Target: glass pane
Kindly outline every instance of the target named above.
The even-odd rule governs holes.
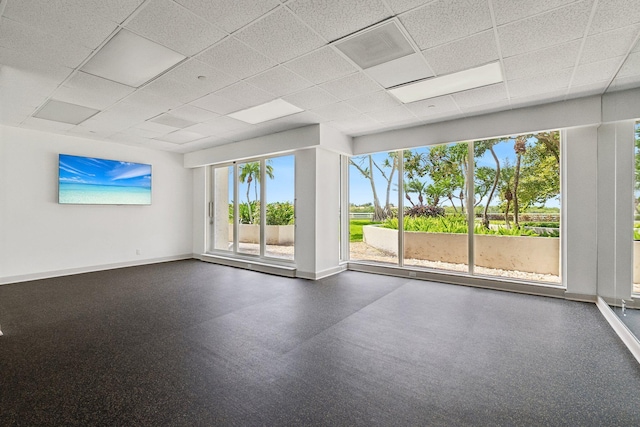
[[[523,280],[560,284],[560,134],[556,131],[479,141],[474,142],[474,157],[475,165],[474,182],[475,186],[474,273]]]
[[[266,172],[267,180],[265,184],[266,192],[266,219],[265,238],[266,242],[265,251],[266,256],[294,260],[294,235],[295,231],[294,212],[295,188],[294,190],[295,174],[294,156],[284,156],[270,159],[266,161]]]
[[[452,271],[468,272],[468,244],[467,227],[466,184],[468,165],[468,143],[453,143],[426,147],[404,151],[404,171],[403,184],[405,193],[404,210],[404,266],[410,266]]]
[[[239,209],[238,220],[238,253],[260,255],[260,161],[238,164],[238,205]]]
[[[211,231],[213,238],[212,245],[212,249],[229,251],[233,250],[233,184],[233,166],[213,168],[214,178],[214,190],[213,194],[214,202],[214,213],[212,223]]]
[[[351,157],[349,161],[349,184],[350,260],[359,261],[371,261],[398,265],[397,208],[398,195],[397,182],[398,161],[396,152]]]

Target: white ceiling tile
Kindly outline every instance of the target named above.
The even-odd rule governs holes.
[[[198,133],[185,130],[180,130],[168,134],[163,136],[156,137],[154,139],[162,141],[174,143],[178,144],[182,144],[200,139],[206,136]]]
[[[608,81],[602,81],[598,82],[580,86],[572,86],[569,91],[568,98],[573,98],[589,96],[595,95],[599,95],[603,94],[606,89],[608,85]]]
[[[247,79],[247,82],[261,89],[269,92],[276,96],[280,97],[311,87],[312,83],[282,66],[278,66],[256,76]]]
[[[380,91],[374,93],[362,95],[351,99],[346,102],[360,111],[366,113],[383,110],[391,109],[400,105],[400,102],[390,95],[385,91]]]
[[[232,37],[228,37],[220,43],[205,51],[197,57],[198,59],[227,74],[242,79],[257,74],[275,65],[277,63],[254,50]]]
[[[89,129],[83,126],[84,122],[68,130],[67,133],[74,136],[79,136],[88,138],[99,139],[106,139],[110,137],[115,132],[106,131],[108,132],[97,132]]]
[[[623,61],[624,57],[620,57],[616,58],[612,58],[602,61],[594,62],[579,66],[576,68],[572,83],[572,86],[582,86],[598,82],[614,80],[615,75]]]
[[[398,14],[405,12],[409,10],[423,5],[432,1],[433,0],[387,0],[387,3],[397,15]]]
[[[252,135],[251,137],[279,132],[312,124],[318,124],[322,119],[317,115],[310,112],[299,112],[301,113],[294,114],[265,122],[257,125],[255,130],[261,133]],[[250,137],[248,132],[244,132],[235,135],[236,138],[241,136],[241,139],[249,139]]]
[[[202,62],[195,59],[189,59],[168,72],[165,76],[170,79],[188,84],[188,85],[200,88],[205,91],[212,92],[227,86],[240,80],[237,78],[222,72]]]
[[[582,1],[562,8],[509,24],[498,27],[499,40],[504,58],[544,48],[563,43],[583,37],[591,10],[591,1]]]
[[[635,75],[631,75],[620,77],[616,77],[607,90],[609,92],[631,89],[635,88],[640,87],[640,73]]]
[[[493,0],[493,8],[495,15],[497,24],[500,25],[525,18],[544,12],[567,5],[577,0],[522,0],[518,1],[510,0]]]
[[[198,123],[213,119],[219,116],[217,114],[212,112],[204,109],[189,105],[185,105],[169,111],[172,115],[188,120]]]
[[[108,19],[117,23],[121,23],[142,4],[144,0],[111,0],[107,1],[101,0],[67,0],[64,2],[72,4],[76,8],[83,8],[91,12]]]
[[[437,75],[447,74],[472,68],[492,62],[499,59],[494,33],[491,29],[456,41],[423,51],[425,58]]]
[[[616,77],[621,77],[619,78],[638,75],[640,74],[640,52],[632,52],[626,59]]]
[[[466,108],[495,103],[501,101],[506,101],[508,98],[504,82],[496,84],[469,90],[453,94],[452,96],[460,108],[464,110]]]
[[[269,57],[281,63],[299,56],[304,53],[311,51],[325,44],[323,40],[306,27],[285,8],[280,8],[264,18],[236,33],[236,37],[251,47]]]
[[[492,28],[492,24],[489,7],[486,0],[467,0],[462,2],[446,0],[438,0],[425,6],[402,15],[400,19],[421,50],[430,48]]]
[[[178,101],[181,103],[187,103],[197,99],[211,92],[207,87],[187,84],[181,81],[172,79],[165,75],[153,81],[137,91],[137,93],[145,93]]]
[[[93,117],[85,121],[81,125],[82,127],[91,131],[102,133],[114,133],[122,131],[134,125],[142,119],[133,115],[129,114],[131,110],[123,111],[124,110],[112,111],[108,110],[100,113]]]
[[[421,121],[423,124],[436,123],[443,121],[447,121],[465,117],[465,114],[461,112],[446,112],[444,113],[440,113],[421,117]]]
[[[391,15],[381,0],[298,0],[288,4],[292,11],[329,42],[355,32],[383,20]]]
[[[285,66],[313,83],[318,84],[344,76],[358,70],[330,47],[325,47],[302,57],[293,60],[285,64]]]
[[[138,129],[149,131],[157,134],[158,135],[164,135],[175,131],[179,128],[172,126],[151,121],[145,121],[140,123],[132,127]]]
[[[634,42],[640,28],[640,26],[630,26],[607,32],[601,33],[587,37],[580,59],[580,63],[583,64],[594,62],[627,54],[631,46]]]
[[[123,85],[82,72],[77,72],[74,76],[56,90],[54,98],[63,101],[77,104],[101,110],[106,108],[133,92],[133,88]]]
[[[216,95],[230,100],[236,103],[243,105],[243,107],[250,107],[265,103],[276,98],[271,94],[247,83],[243,81],[241,81],[216,92]]]
[[[359,72],[348,76],[322,84],[320,87],[337,97],[343,100],[349,99],[363,94],[375,92],[380,90],[381,86],[375,82],[363,73]]]
[[[340,103],[332,104],[314,109],[312,112],[319,115],[324,118],[331,121],[336,120],[340,120],[363,115],[359,111],[345,102]]]
[[[438,97],[429,99],[405,104],[408,110],[418,117],[423,117],[440,115],[446,113],[459,112],[459,108],[453,99],[451,95]]]
[[[167,133],[166,131],[160,132],[141,128],[137,127],[133,127],[120,132],[122,133],[135,136],[147,138],[154,138],[163,135]]]
[[[540,75],[528,78],[512,80],[508,81],[508,87],[511,98],[532,97],[544,97],[546,94],[568,89],[569,82],[572,73],[572,69],[567,69],[548,74]]]
[[[156,42],[184,55],[190,56],[201,51],[224,37],[225,33],[201,18],[170,0],[151,0],[125,27]]]
[[[63,0],[44,1],[39,0],[6,1],[4,16],[68,41],[74,41],[92,49],[97,48],[117,27],[115,23],[97,15],[85,7],[78,8],[76,4]]]
[[[221,116],[212,120],[207,121],[206,124],[211,126],[213,130],[216,134],[224,134],[229,132],[236,131],[249,128],[252,126],[244,122],[225,116]]]
[[[170,113],[163,113],[150,119],[148,121],[178,128],[183,129],[194,125],[198,123],[196,122],[178,117]]]
[[[175,151],[176,148],[181,146],[180,145],[168,142],[156,140],[128,134],[122,133],[116,133],[107,139],[112,141],[136,146],[140,146],[156,150],[171,151]]]
[[[178,100],[159,96],[141,90],[137,90],[126,98],[122,103],[124,103],[145,113],[150,117],[154,116],[160,113],[179,106],[183,103]]]
[[[42,119],[33,117],[28,117],[22,124],[22,126],[32,129],[36,129],[54,131],[68,131],[76,125],[61,122]]]
[[[6,78],[7,74],[11,74],[12,78],[27,78],[34,81],[51,82],[60,83],[74,71],[70,68],[53,64],[40,60],[39,58],[27,55],[22,52],[9,49],[0,46],[0,64],[3,64],[0,68],[0,78]],[[24,88],[28,89],[29,85]]]
[[[210,111],[219,115],[224,115],[244,108],[243,104],[238,102],[234,102],[226,98],[224,98],[216,94],[210,94],[190,103],[190,105],[202,108],[206,110]]]
[[[40,31],[36,28],[5,18],[0,18],[0,46],[21,52],[28,55],[36,57],[41,60],[50,62],[71,68],[74,68],[81,64],[92,52],[92,50],[79,44],[53,37],[49,34]]]
[[[255,20],[267,12],[280,5],[279,0],[262,0],[258,1],[252,0],[174,0],[178,3],[184,6],[203,18],[217,25],[226,31],[232,33],[249,23]]]
[[[326,105],[339,102],[338,98],[330,94],[324,90],[316,86],[315,86],[296,93],[283,97],[284,100],[290,103],[306,110],[317,108]]]
[[[576,40],[571,42],[504,59],[504,63],[506,78],[510,80],[534,76],[564,69],[574,67],[578,56],[581,44],[581,40]]]
[[[219,131],[219,127],[206,123],[198,123],[198,124],[185,128],[184,130],[200,134],[206,136],[214,136],[221,131]]]
[[[374,119],[382,123],[394,123],[402,121],[411,120],[416,120],[416,116],[415,116],[404,106],[397,106],[369,113],[368,115]]]
[[[414,81],[420,80],[434,76],[434,73],[427,63],[423,55],[417,52],[385,63],[384,63],[365,69],[364,72],[382,86],[388,88]]]
[[[637,0],[599,0],[596,11],[591,24],[589,33],[592,34],[615,29],[633,24],[640,23],[640,9]]]

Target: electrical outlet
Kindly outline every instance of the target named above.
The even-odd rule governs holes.
[[[250,263],[245,266],[248,268],[252,268],[252,263],[251,265]]]
[[[417,273],[413,271],[410,271],[409,273],[409,277],[415,278],[416,276],[417,278]]]

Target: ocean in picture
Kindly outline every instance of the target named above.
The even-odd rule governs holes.
[[[103,204],[126,205],[151,205],[151,165],[120,161],[59,154],[59,204]]]
[[[59,203],[66,204],[125,204],[146,205],[151,204],[151,188],[136,187],[114,186],[87,184],[59,183]]]

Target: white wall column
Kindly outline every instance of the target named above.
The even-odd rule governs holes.
[[[597,290],[599,295],[609,301],[615,299],[630,298],[632,288],[633,254],[633,199],[634,177],[634,120],[628,120],[612,123],[602,124],[598,130],[598,186],[598,226],[597,230],[598,246],[597,276],[598,280]]]
[[[593,172],[597,169],[598,140],[597,125],[587,127],[573,128],[562,131],[563,149],[561,154],[562,164],[563,185],[561,197],[563,201],[562,226],[562,271],[563,281],[567,289],[567,296],[577,298],[595,295],[597,290],[597,180],[597,175]]]

